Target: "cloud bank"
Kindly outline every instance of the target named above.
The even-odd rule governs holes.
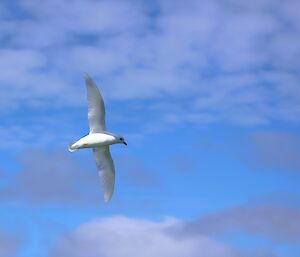
[[[155,256],[170,257],[182,256],[195,257],[200,255],[207,257],[277,257],[277,251],[285,247],[293,246],[294,251],[290,252],[291,254],[298,250],[300,230],[300,209],[295,206],[286,207],[278,205],[249,205],[233,207],[202,216],[192,221],[188,221],[171,218],[166,218],[162,221],[157,221],[119,216],[101,218],[82,224],[74,230],[62,236],[56,243],[50,254],[51,257],[69,256],[82,257],[80,256],[102,257],[145,256],[150,257]],[[251,235],[259,240],[253,244],[251,248],[244,248],[238,243],[229,241],[234,235],[243,236]],[[260,242],[262,238],[268,242],[264,245]]]
[[[299,2],[295,0],[282,2],[270,0],[247,3],[235,0],[209,1],[176,1],[162,0],[151,3],[132,1],[80,1],[54,0],[50,2],[35,0],[18,0],[14,8],[5,1],[0,22],[1,41],[0,48],[0,60],[1,106],[16,108],[25,105],[31,106],[57,104],[72,106],[82,105],[81,101],[73,101],[82,94],[82,74],[87,71],[100,80],[105,95],[115,100],[151,99],[154,104],[161,103],[162,120],[169,122],[174,120],[201,123],[209,123],[223,121],[236,124],[264,124],[275,121],[299,122],[299,92],[300,16],[295,10],[299,9]],[[183,100],[177,110],[168,111],[168,107],[172,100],[179,98]],[[17,8],[18,12],[13,12]]]
[[[100,219],[81,225],[74,231],[62,238],[55,247],[49,256],[54,257],[70,256],[79,257],[83,256],[96,257],[122,257],[129,256],[134,257],[140,256],[151,257],[155,256],[168,257],[179,257],[183,256],[194,257],[199,256],[199,253],[207,257],[237,257],[241,255],[221,243],[207,237],[201,236],[179,240],[171,235],[165,230],[177,224],[177,220],[166,220],[162,222],[156,222],[140,219],[133,219],[121,216],[115,217]]]

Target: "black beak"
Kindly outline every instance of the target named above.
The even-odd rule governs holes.
[[[127,144],[124,140],[123,144],[127,146]]]

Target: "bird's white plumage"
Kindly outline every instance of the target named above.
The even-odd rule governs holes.
[[[108,202],[111,198],[113,194],[114,190],[115,176],[115,170],[113,161],[110,153],[109,146],[101,146],[103,147],[98,147],[93,149],[93,151],[96,162],[98,173],[102,181],[102,183],[104,194],[104,198],[105,202]]]
[[[89,76],[90,75],[86,75],[85,78],[86,86],[87,90],[88,110],[88,118],[90,130],[90,133],[100,133],[104,131],[106,131],[105,118],[105,108],[103,99],[95,83]]]
[[[115,177],[115,170],[113,161],[110,153],[109,146],[113,144],[123,144],[127,145],[122,136],[111,133],[106,131],[105,118],[105,108],[103,99],[94,81],[86,74],[85,81],[87,90],[88,110],[88,117],[90,132],[88,135],[83,137],[77,141],[69,145],[69,151],[73,152],[74,151],[80,149],[88,148],[92,148],[94,155],[99,175],[102,181],[102,186],[104,193],[104,199],[107,203],[112,197],[114,191]]]

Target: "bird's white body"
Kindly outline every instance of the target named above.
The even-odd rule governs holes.
[[[79,149],[88,148],[92,148],[94,155],[99,176],[101,177],[104,194],[104,199],[107,203],[111,198],[114,192],[115,176],[115,170],[113,161],[110,153],[109,146],[113,144],[123,144],[127,145],[123,137],[109,132],[107,131],[105,121],[105,109],[104,102],[99,90],[96,85],[94,81],[86,74],[85,79],[87,89],[88,111],[88,117],[90,132],[88,135],[83,137],[77,141],[69,145],[69,151],[73,152]]]
[[[105,132],[101,133],[92,133],[84,137],[83,137],[74,143],[69,146],[69,150],[72,151],[73,151],[84,148],[95,148],[103,146],[108,146],[108,145],[120,143],[120,142],[118,139],[118,137],[110,133],[106,133]]]

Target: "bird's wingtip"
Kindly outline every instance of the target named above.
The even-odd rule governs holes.
[[[86,80],[91,79],[90,75],[86,72],[84,74],[84,79]]]
[[[104,201],[105,203],[109,203],[112,197],[112,195],[109,195],[105,194],[104,197]]]
[[[69,152],[74,152],[78,150],[79,149],[76,149],[72,148],[73,143],[70,143],[68,147]]]

